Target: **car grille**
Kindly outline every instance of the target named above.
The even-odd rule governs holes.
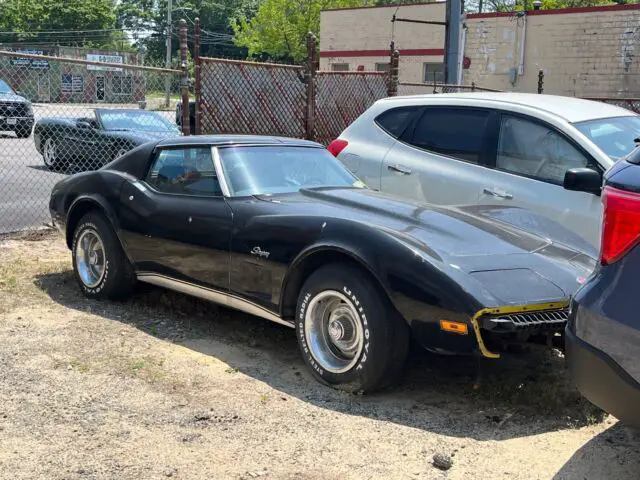
[[[29,116],[28,108],[26,104],[14,102],[0,102],[0,116],[7,117],[25,117]]]
[[[564,329],[569,316],[569,307],[559,310],[550,310],[534,312],[528,312],[498,315],[493,315],[482,318],[480,323],[482,328],[498,333],[505,332],[513,332],[521,330],[539,330],[552,331]]]

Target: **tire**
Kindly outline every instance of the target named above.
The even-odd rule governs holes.
[[[127,258],[113,229],[107,219],[101,214],[97,212],[90,212],[81,218],[73,234],[72,255],[74,274],[82,292],[86,297],[94,299],[124,300],[134,292],[136,280],[133,268]]]
[[[370,392],[387,386],[399,378],[407,358],[409,346],[409,329],[405,322],[393,307],[385,294],[366,273],[354,267],[332,264],[317,269],[305,282],[298,298],[296,321],[296,334],[303,359],[316,379],[325,384],[354,393]]]
[[[59,146],[56,140],[52,137],[47,137],[43,139],[42,154],[44,163],[47,168],[52,171],[60,171],[63,167],[63,163],[60,158]]]

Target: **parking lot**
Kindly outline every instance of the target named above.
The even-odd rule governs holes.
[[[27,228],[39,227],[50,222],[48,203],[51,190],[55,183],[69,173],[74,173],[73,166],[65,172],[52,172],[45,167],[41,155],[36,151],[33,135],[26,139],[20,139],[10,132],[0,132],[0,233],[12,232]],[[91,116],[96,105],[50,104],[34,104],[35,121],[45,117],[75,117]],[[102,108],[138,108],[134,105],[98,105]],[[173,113],[168,111],[167,115],[173,120]]]

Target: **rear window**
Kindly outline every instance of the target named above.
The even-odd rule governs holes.
[[[401,107],[388,110],[384,112],[375,119],[375,123],[379,126],[386,132],[395,138],[400,137],[413,118],[419,107]]]

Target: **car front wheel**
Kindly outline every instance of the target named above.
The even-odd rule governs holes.
[[[45,166],[49,169],[54,171],[60,169],[62,165],[61,163],[58,143],[56,141],[53,137],[49,137],[44,140],[44,143],[42,149],[43,159]]]
[[[72,255],[74,274],[84,295],[90,298],[119,300],[127,297],[133,292],[135,285],[135,276],[131,265],[126,256],[112,227],[104,216],[96,212],[90,212],[80,220],[74,232],[72,247]]]
[[[296,333],[303,358],[313,374],[319,381],[343,390],[358,393],[375,390],[388,385],[398,378],[406,360],[409,344],[409,334],[407,325],[390,303],[386,296],[367,274],[353,267],[333,264],[321,268],[313,273],[304,284],[298,300],[296,320]]]

